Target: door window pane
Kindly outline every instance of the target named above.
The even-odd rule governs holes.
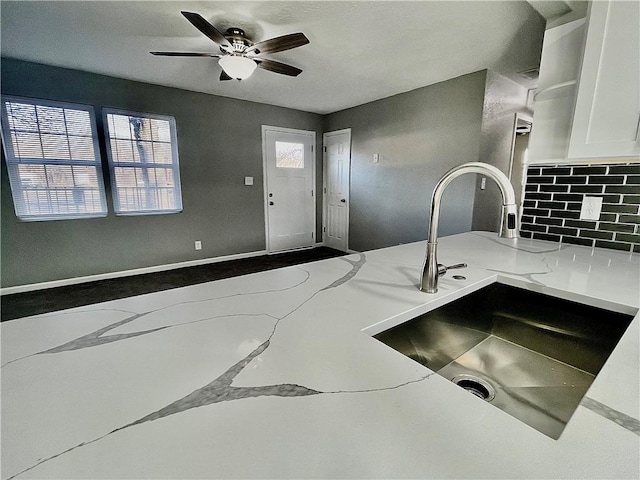
[[[294,143],[275,141],[276,167],[279,168],[296,168],[300,169],[304,168],[304,145],[301,143]]]

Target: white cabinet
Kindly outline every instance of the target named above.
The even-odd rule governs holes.
[[[566,159],[573,116],[573,110],[576,98],[576,84],[580,69],[586,27],[585,18],[547,29],[544,38],[540,68],[539,87],[534,97],[535,103],[532,130],[530,136],[528,150],[528,164],[556,162],[561,164]]]
[[[589,159],[627,157],[639,157],[640,150],[640,1],[592,1],[589,17],[587,33],[567,156],[570,159]]]

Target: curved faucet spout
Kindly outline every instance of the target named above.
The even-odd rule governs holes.
[[[517,238],[517,207],[515,203],[515,194],[509,180],[504,173],[494,166],[481,162],[470,162],[455,167],[447,172],[437,183],[432,196],[430,215],[430,225],[426,257],[421,282],[421,290],[430,293],[436,293],[439,274],[437,260],[437,236],[441,199],[445,189],[455,178],[467,173],[479,173],[491,178],[497,183],[501,192],[503,201],[501,216],[500,236],[507,238]]]

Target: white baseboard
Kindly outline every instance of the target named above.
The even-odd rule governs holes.
[[[170,270],[187,267],[197,266],[231,260],[254,257],[267,254],[266,250],[216,257],[148,267],[86,276],[70,278],[52,281],[10,287],[0,288],[0,296],[9,294],[20,293],[38,290],[78,284],[82,283],[102,280]]]

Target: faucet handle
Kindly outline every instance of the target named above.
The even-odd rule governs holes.
[[[447,271],[451,269],[455,269],[466,268],[468,264],[464,263],[458,263],[460,264],[455,264],[450,266],[446,266],[442,264],[438,264],[438,276],[440,276],[444,275]]]

